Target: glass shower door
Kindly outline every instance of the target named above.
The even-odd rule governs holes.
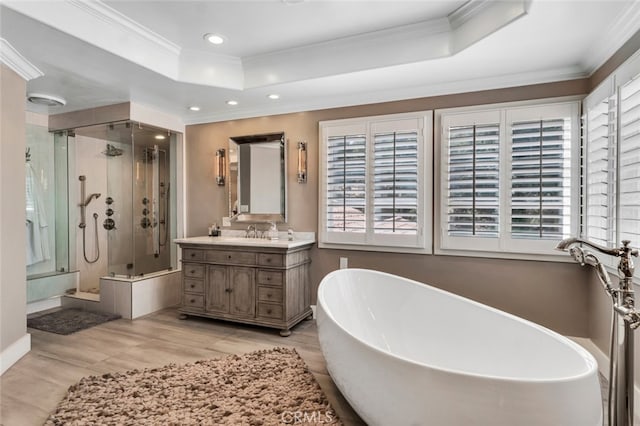
[[[135,178],[133,188],[133,225],[135,229],[135,274],[139,275],[169,269],[171,265],[170,247],[171,221],[169,216],[170,204],[171,170],[171,140],[167,132],[146,126],[134,125],[133,137],[134,143],[134,158]]]
[[[133,228],[131,218],[131,213],[133,198],[132,182],[133,178],[133,160],[132,127],[130,122],[107,124],[105,145],[103,153],[107,156],[107,196],[104,200],[104,218],[101,226],[107,230],[108,240],[108,275],[127,276],[134,276],[134,251]]]

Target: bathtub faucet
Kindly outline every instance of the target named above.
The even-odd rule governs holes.
[[[555,249],[566,251],[581,265],[587,264],[595,267],[599,278],[605,290],[612,297],[613,307],[613,312],[610,348],[609,390],[609,426],[633,426],[634,388],[634,344],[632,331],[640,326],[640,314],[635,307],[635,299],[632,281],[635,269],[633,257],[638,257],[638,250],[630,248],[630,240],[622,240],[622,247],[610,249],[580,238],[567,238],[559,242]],[[606,270],[603,265],[592,252],[578,246],[578,244],[587,246],[602,253],[620,258],[618,268],[619,284],[618,288],[613,288]]]

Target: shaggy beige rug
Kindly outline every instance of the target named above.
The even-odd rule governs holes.
[[[245,425],[316,424],[342,424],[315,379],[295,350],[279,348],[269,350],[252,352],[241,356],[233,355],[217,359],[200,361],[184,365],[171,364],[160,368],[138,370],[87,377],[69,388],[67,395],[44,425]]]

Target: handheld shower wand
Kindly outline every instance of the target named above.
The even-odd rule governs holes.
[[[82,230],[83,238],[83,252],[84,258],[87,263],[93,263],[97,262],[100,256],[98,233],[98,214],[94,212],[93,216],[95,224],[95,245],[96,255],[95,259],[91,260],[87,257],[86,250],[86,208],[92,200],[100,197],[101,193],[93,193],[87,198],[85,198],[85,188],[86,176],[82,174],[79,178],[81,185],[81,202],[79,206],[81,210],[81,220],[79,226]]]

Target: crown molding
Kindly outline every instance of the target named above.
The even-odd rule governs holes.
[[[39,2],[27,1],[14,1],[3,3],[9,8],[19,13],[69,35],[77,39],[169,78],[176,79],[178,72],[178,63],[180,55],[180,47],[138,23],[128,18],[99,0],[88,1],[76,0],[60,0]]]
[[[379,91],[369,91],[358,94],[341,96],[313,97],[307,101],[247,109],[234,109],[228,112],[210,114],[205,112],[196,115],[192,114],[183,117],[185,125],[192,125],[276,115],[364,105],[407,100],[421,98],[474,92],[488,90],[494,90],[578,79],[587,77],[580,67],[574,66],[536,72],[532,72],[486,77],[476,79],[445,82],[439,82],[431,84]]]
[[[620,15],[616,23],[610,25],[606,34],[600,37],[599,41],[590,51],[582,65],[589,76],[591,75],[609,59],[614,55],[617,50],[637,32],[640,30],[640,2],[634,1],[626,11]]]
[[[0,38],[0,62],[1,62],[10,68],[27,81],[43,76],[45,74],[18,52],[8,41],[3,38]]]
[[[487,0],[470,0],[448,15],[448,19],[452,29],[456,29],[462,26],[463,24],[472,19],[483,11],[487,6]]]
[[[83,12],[91,15],[123,32],[146,39],[159,47],[176,55],[180,55],[181,47],[165,38],[114,9],[99,0],[92,1],[74,0],[64,0],[69,4],[83,11]]]

